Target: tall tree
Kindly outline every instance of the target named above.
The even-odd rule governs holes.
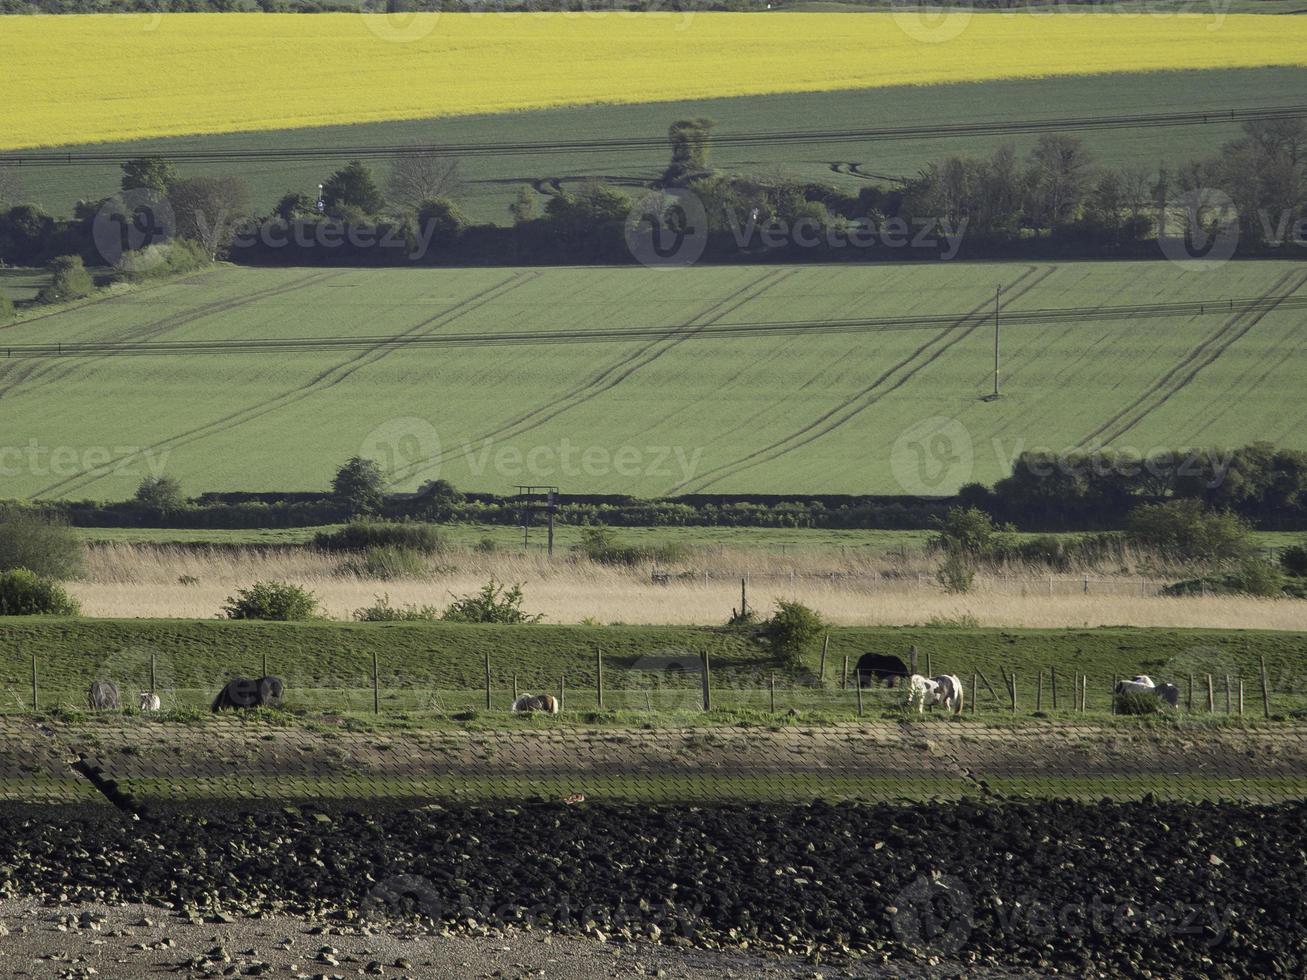
[[[664,174],[664,180],[669,182],[709,170],[709,164],[711,131],[716,124],[711,118],[699,117],[675,121],[669,128],[668,135],[671,146],[671,162]]]
[[[406,211],[415,211],[427,200],[457,197],[463,186],[458,158],[415,145],[393,160],[387,182],[387,194],[391,204]]]
[[[160,194],[166,194],[173,182],[177,180],[177,174],[173,162],[161,157],[154,156],[128,160],[122,166],[121,188],[123,192],[141,189]]]
[[[250,193],[247,186],[238,177],[227,176],[223,177],[197,177],[178,180],[173,184],[169,197],[175,214],[177,235],[198,243],[212,260],[225,256],[235,229],[250,216],[252,210]]]
[[[1058,134],[1046,134],[1041,136],[1029,158],[1028,178],[1030,201],[1030,216],[1038,228],[1054,229],[1074,221],[1085,196],[1090,176],[1091,157],[1079,138]]]
[[[323,185],[323,199],[327,211],[338,212],[347,208],[357,209],[368,215],[377,214],[384,205],[384,200],[370,169],[360,161],[355,160],[331,175]]]

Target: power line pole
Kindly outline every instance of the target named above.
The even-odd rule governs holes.
[[[1000,322],[999,315],[1002,284],[996,285],[994,313],[994,370],[992,399],[997,400],[1000,395],[999,385],[1000,373]]]

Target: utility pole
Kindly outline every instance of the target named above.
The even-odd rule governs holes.
[[[1000,321],[999,316],[1002,285],[996,285],[994,313],[994,370],[992,399],[997,400],[1000,395],[999,385],[1000,381]]]

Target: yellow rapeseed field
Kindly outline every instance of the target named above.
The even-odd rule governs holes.
[[[213,14],[0,17],[0,149],[187,134],[256,130],[455,115],[602,102],[632,102],[1056,75],[1307,64],[1307,18],[1247,15],[989,14],[630,14],[313,15]]]

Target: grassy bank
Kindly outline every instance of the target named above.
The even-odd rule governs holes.
[[[370,709],[373,657],[378,665],[378,684],[388,709],[465,709],[483,705],[487,655],[497,702],[506,700],[514,676],[521,690],[556,690],[565,676],[574,709],[595,708],[596,650],[602,649],[611,708],[670,710],[697,706],[699,653],[707,652],[722,706],[760,706],[775,673],[781,706],[804,691],[822,699],[831,696],[807,685],[821,670],[819,650],[808,653],[799,672],[785,666],[749,631],[712,628],[648,626],[495,626],[415,623],[259,622],[16,618],[0,621],[0,710],[26,710],[30,705],[33,657],[43,705],[81,705],[91,678],[113,679],[129,693],[149,687],[152,658],[157,689],[182,694],[174,703],[200,705],[232,674],[258,675],[264,668],[287,679],[291,701],[315,710]],[[1263,657],[1281,711],[1296,707],[1307,664],[1307,634],[1281,631],[1186,630],[1115,628],[1049,630],[924,627],[859,627],[831,629],[824,687],[839,688],[846,656],[851,664],[866,651],[904,655],[915,645],[922,672],[983,673],[1003,701],[1002,676],[1016,673],[1022,710],[1034,708],[1036,673],[1057,667],[1065,700],[1072,674],[1088,674],[1091,703],[1105,708],[1112,677],[1144,673],[1182,683],[1192,673],[1200,686],[1210,672],[1222,704],[1224,676],[1244,679],[1249,710],[1260,707],[1259,667]],[[848,711],[849,702],[809,707]],[[448,704],[431,704],[438,692],[448,697]]]

